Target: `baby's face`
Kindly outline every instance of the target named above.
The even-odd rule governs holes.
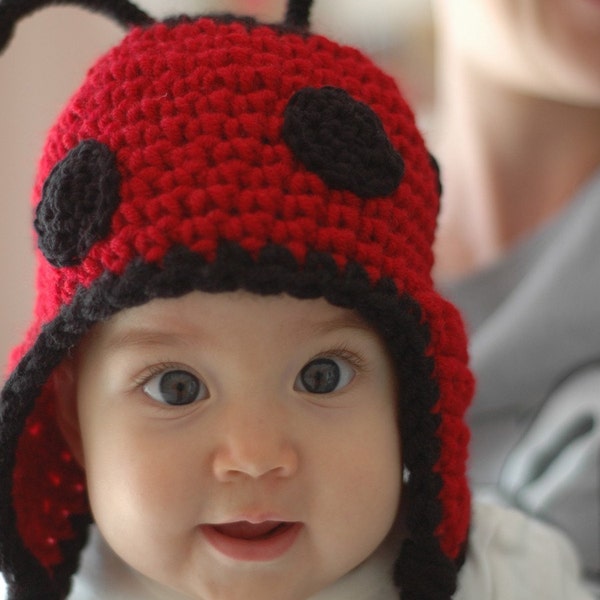
[[[159,300],[122,312],[96,328],[83,344],[76,360],[74,389],[79,416],[79,434],[72,441],[86,471],[91,507],[101,533],[120,557],[144,575],[193,599],[303,599],[328,586],[365,560],[380,545],[394,523],[401,494],[401,461],[396,409],[397,391],[391,363],[378,336],[350,311],[331,306],[325,300],[297,300],[286,296],[262,297],[243,292],[213,295],[195,292],[179,299]]]

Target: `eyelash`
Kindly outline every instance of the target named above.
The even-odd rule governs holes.
[[[367,362],[363,355],[355,350],[350,350],[345,344],[341,344],[326,351],[321,352],[310,358],[307,363],[317,358],[338,358],[347,361],[357,373],[363,373],[367,371]],[[195,372],[187,366],[179,363],[165,361],[151,365],[133,380],[134,388],[142,388],[149,383],[152,378],[167,371],[178,369],[188,371],[195,375]]]
[[[176,370],[184,370],[194,374],[196,373],[189,367],[180,363],[168,362],[165,361],[152,365],[146,369],[132,380],[135,388],[142,388],[149,383],[152,378],[167,371]]]
[[[361,353],[350,349],[345,344],[340,344],[339,346],[335,346],[329,350],[318,354],[310,359],[311,360],[318,358],[338,358],[347,361],[357,373],[363,373],[367,371],[367,361]]]

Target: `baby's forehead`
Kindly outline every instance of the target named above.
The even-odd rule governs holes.
[[[89,336],[93,342],[109,349],[125,345],[137,345],[165,343],[190,343],[199,338],[211,343],[222,337],[248,335],[256,337],[263,336],[297,338],[331,334],[341,330],[375,336],[376,332],[361,316],[357,311],[333,305],[323,298],[299,299],[285,294],[265,295],[240,290],[236,291],[213,293],[195,291],[176,298],[156,298],[142,305],[122,310],[104,322],[96,325]]]

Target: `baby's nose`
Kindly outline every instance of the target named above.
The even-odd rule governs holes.
[[[245,409],[241,415],[233,410],[227,415],[213,460],[213,471],[217,480],[225,482],[244,477],[256,479],[268,476],[274,478],[283,478],[292,476],[298,468],[298,445],[291,439],[287,418],[276,411],[271,411],[267,408],[255,409]]]

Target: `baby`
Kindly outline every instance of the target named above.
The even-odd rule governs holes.
[[[15,351],[1,401],[0,560],[9,599],[383,600],[590,599],[578,581],[576,560],[566,541],[549,529],[499,508],[472,507],[465,472],[469,434],[462,418],[474,391],[460,316],[433,288],[430,272],[440,189],[437,171],[395,83],[359,52],[308,32],[310,2],[289,2],[284,24],[272,26],[230,16],[183,17],[157,22],[126,1],[80,3],[108,13],[132,29],[124,40],[98,61],[51,130],[40,165],[35,194],[39,268],[35,317],[23,345]],[[19,0],[0,5],[6,40],[16,20],[40,5]]]

